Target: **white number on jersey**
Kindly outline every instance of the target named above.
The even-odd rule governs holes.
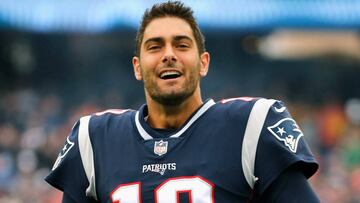
[[[189,202],[196,203],[214,203],[214,185],[205,179],[199,176],[193,176],[189,177],[185,177],[171,178],[165,181],[161,184],[155,189],[155,203],[179,203],[179,195],[182,193],[188,193],[189,198]],[[115,203],[119,202],[124,203],[141,203],[141,182],[134,182],[136,183],[123,184],[116,188],[111,194],[112,202]]]

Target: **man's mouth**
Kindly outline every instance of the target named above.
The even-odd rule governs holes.
[[[173,70],[169,70],[171,71],[165,71],[160,74],[160,78],[165,80],[169,79],[173,79],[177,78],[181,76],[181,73],[177,71]]]

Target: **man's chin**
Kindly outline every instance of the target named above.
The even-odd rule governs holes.
[[[188,98],[192,95],[191,94],[182,92],[183,93],[175,93],[173,92],[169,94],[153,95],[152,94],[152,99],[161,104],[167,106],[176,106],[182,104]]]

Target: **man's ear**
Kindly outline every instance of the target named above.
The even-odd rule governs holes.
[[[135,78],[139,81],[143,80],[142,79],[141,70],[140,64],[140,60],[139,57],[135,56],[134,56],[132,60],[134,72]]]
[[[201,77],[205,77],[207,75],[210,62],[210,54],[207,52],[205,52],[201,54],[200,58],[201,64],[200,71],[200,75]]]

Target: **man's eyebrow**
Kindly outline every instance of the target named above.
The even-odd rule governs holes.
[[[161,37],[152,37],[154,38],[150,38],[145,41],[144,44],[145,45],[151,42],[162,43],[164,42],[164,39]],[[193,41],[189,36],[183,35],[178,35],[174,37],[173,40],[174,41],[180,41],[185,39],[190,41],[193,42]]]
[[[160,37],[152,37],[154,38],[150,38],[145,41],[144,44],[147,44],[151,42],[156,42],[160,43],[164,41],[164,39]]]
[[[175,36],[173,40],[175,41],[179,41],[185,39],[190,41],[193,42],[193,40],[189,37],[185,35],[178,35],[176,36]]]

